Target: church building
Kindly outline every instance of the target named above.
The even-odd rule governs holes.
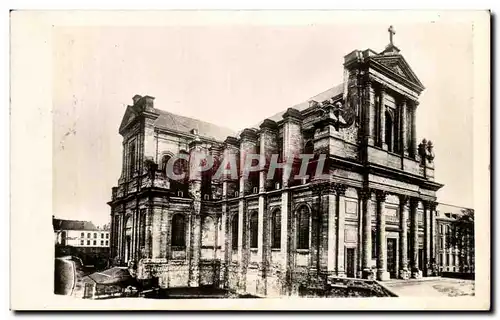
[[[155,107],[153,97],[136,95],[131,106],[127,106],[119,131],[123,138],[123,167],[117,186],[112,188],[111,213],[111,255],[116,265],[128,265],[138,280],[156,285],[161,288],[211,286],[262,296],[295,295],[299,288],[333,277],[359,278],[380,280],[417,278],[436,275],[436,193],[443,185],[434,180],[434,155],[432,141],[417,142],[416,117],[423,85],[393,42],[391,26],[390,42],[383,51],[355,50],[344,56],[344,75],[342,83],[263,121],[255,128],[245,128],[239,133],[202,121],[173,114]],[[322,174],[296,179],[279,169],[272,179],[267,178],[270,157],[277,153],[280,160],[304,154],[313,155],[306,172],[313,173],[322,155],[326,155]],[[201,171],[189,161],[195,153],[215,158],[215,167],[229,157],[237,158],[239,176],[214,176],[214,170]],[[266,158],[266,167],[245,177],[241,172],[244,156],[250,152]],[[186,155],[174,162],[173,171],[190,173],[182,180],[170,179],[166,172],[169,160],[180,155]]]

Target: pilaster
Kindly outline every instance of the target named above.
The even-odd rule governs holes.
[[[328,203],[328,231],[327,235],[328,239],[327,267],[328,274],[335,273],[336,262],[338,257],[337,252],[337,233],[336,226],[337,216],[336,218],[337,198],[334,188],[329,187],[325,190]]]
[[[410,201],[411,230],[411,253],[412,251],[411,259],[411,274],[412,278],[421,278],[421,271],[418,266],[418,252],[419,248],[418,235],[418,215],[417,210],[420,199],[416,198],[411,198]]]
[[[387,252],[386,233],[385,208],[386,192],[382,191],[377,191],[376,195],[377,203],[377,279],[382,281],[390,279],[389,273],[387,271]]]
[[[410,109],[411,115],[411,143],[410,156],[414,158],[418,157],[417,156],[417,144],[416,123],[416,110],[418,105],[418,101],[413,101],[413,102]]]
[[[364,91],[364,120],[363,118],[364,126],[364,130],[365,140],[368,145],[374,145],[375,143],[374,133],[375,125],[375,116],[373,108],[374,106],[373,81],[370,77],[366,77],[364,84],[365,84]]]
[[[401,279],[409,279],[411,274],[408,267],[408,236],[407,238],[408,232],[408,205],[409,197],[403,195],[399,197],[400,203],[400,236],[399,255],[400,259],[399,270],[399,275]]]
[[[385,114],[385,105],[386,87],[383,85],[381,85],[380,89],[380,93],[379,110],[378,108],[379,114],[380,123],[379,130],[379,136],[381,143],[381,147],[385,150],[389,149],[385,140],[385,121],[386,123]]]
[[[345,238],[344,240],[345,232],[345,192],[347,188],[345,185],[340,184],[336,184],[335,189],[337,196],[337,231],[336,229],[337,236],[337,276],[341,277],[345,276],[345,267],[344,263],[345,249]]]
[[[401,102],[401,129],[402,127],[401,138],[402,154],[403,156],[407,156],[409,155],[408,148],[408,134],[407,107],[407,103],[406,98],[403,98]]]

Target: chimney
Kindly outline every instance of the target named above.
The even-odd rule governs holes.
[[[143,97],[145,101],[144,102],[145,105],[144,106],[146,110],[155,108],[154,107],[154,99],[156,98],[147,95]]]
[[[134,105],[138,103],[137,102],[143,97],[137,94],[131,99],[133,99],[133,103]]]

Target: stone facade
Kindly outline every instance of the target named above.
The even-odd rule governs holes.
[[[425,141],[417,145],[415,116],[418,109],[418,97],[424,88],[395,46],[391,44],[382,52],[356,50],[344,57],[344,83],[264,121],[256,128],[246,128],[238,136],[229,134],[224,138],[223,130],[197,120],[176,116],[155,108],[152,97],[135,96],[133,105],[128,107],[120,127],[123,138],[123,170],[110,202],[112,227],[111,248],[116,264],[128,264],[140,281],[157,283],[161,288],[211,285],[263,296],[294,295],[301,288],[322,281],[330,276],[379,279],[419,277],[433,275],[436,193],[443,185],[434,181],[433,143]],[[301,154],[313,154],[307,172],[313,173],[325,155],[323,174],[295,180],[285,168],[269,179],[267,169],[245,176],[242,169],[245,157],[248,153],[261,154],[266,160],[266,169],[273,154],[279,154],[280,159],[296,158]],[[214,169],[231,155],[237,156],[238,178],[224,174],[219,180],[199,171],[198,164],[188,160],[176,162],[177,166],[189,173],[189,179],[174,182],[164,174],[167,157],[184,154],[193,159],[209,155],[216,159]]]

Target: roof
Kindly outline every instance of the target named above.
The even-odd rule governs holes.
[[[315,101],[320,103],[324,101],[332,98],[342,93],[343,93],[344,84],[342,83],[331,88],[312,97],[305,101],[295,105],[292,107],[300,111],[303,111],[310,107],[309,101]],[[287,110],[282,110],[284,111],[279,112],[268,118],[269,119],[277,122],[281,120],[283,115]],[[256,127],[260,126],[260,122],[259,125],[255,126]]]
[[[155,108],[154,111],[160,115],[155,121],[154,125],[156,127],[173,130],[189,134],[192,129],[197,129],[199,135],[204,137],[211,138],[221,141],[225,140],[227,136],[234,136],[236,132],[228,128],[203,121],[196,119],[178,115],[159,109]]]
[[[99,230],[92,222],[88,221],[69,220],[57,219],[53,218],[53,226],[54,230],[92,230],[94,231]]]
[[[98,284],[116,284],[126,282],[131,280],[132,278],[127,268],[119,267],[114,267],[100,272],[96,272],[91,274],[86,277],[88,277]]]

